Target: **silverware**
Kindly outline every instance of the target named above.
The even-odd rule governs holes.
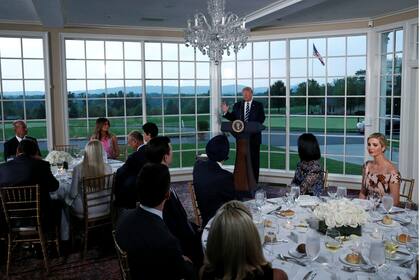
[[[398,250],[395,252],[403,255],[406,255],[410,256],[411,254],[410,253]]]
[[[396,211],[388,213],[390,215],[398,214],[401,213],[405,213],[405,210],[400,210]]]
[[[303,278],[303,280],[307,280],[309,276],[310,276],[313,271],[310,271],[306,274],[305,275]]]
[[[274,205],[278,205],[277,204],[276,202],[271,202],[273,201],[266,200],[266,202]]]
[[[376,272],[376,268],[371,266],[372,267],[360,267],[362,266],[357,267],[343,266],[342,270],[346,271],[347,272],[353,272],[360,271],[368,273],[372,273]]]
[[[268,212],[267,214],[271,214],[275,212],[276,211],[280,210],[282,207],[283,206],[280,206],[278,207],[273,210]]]
[[[298,259],[291,257],[280,254],[279,253],[279,257],[284,260],[287,261],[291,261],[301,266],[307,267],[306,266],[306,264],[301,261],[298,260]]]
[[[311,275],[310,280],[312,280],[316,277],[317,273],[315,272]]]
[[[398,266],[403,267],[407,268],[411,266],[414,261],[414,259],[411,259],[403,262]]]

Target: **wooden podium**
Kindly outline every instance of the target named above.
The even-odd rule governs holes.
[[[237,120],[232,122],[222,122],[221,127],[221,131],[231,133],[236,139],[236,155],[234,171],[234,178],[235,190],[241,192],[249,192],[256,188],[257,183],[256,182],[253,171],[250,153],[249,138],[251,134],[258,133],[265,129],[265,126],[258,122],[244,122],[240,120]]]

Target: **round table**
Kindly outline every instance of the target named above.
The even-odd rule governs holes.
[[[409,256],[398,254],[401,260],[387,260],[385,265],[380,268],[378,274],[363,272],[347,272],[342,270],[344,263],[340,261],[340,257],[350,253],[355,241],[358,239],[362,249],[362,255],[369,263],[369,246],[372,241],[381,239],[375,239],[372,233],[377,230],[387,236],[395,235],[401,232],[403,227],[399,224],[394,227],[386,227],[370,218],[368,223],[362,226],[362,237],[353,236],[349,241],[344,241],[342,247],[334,253],[326,249],[324,242],[324,236],[316,230],[308,226],[308,221],[316,219],[310,207],[301,207],[298,203],[289,208],[295,211],[295,216],[289,219],[280,217],[274,214],[267,214],[282,205],[282,209],[287,209],[282,198],[274,198],[267,201],[261,210],[263,219],[271,221],[272,225],[269,227],[265,227],[265,231],[271,231],[276,233],[276,237],[279,242],[265,244],[263,247],[264,254],[268,261],[271,261],[273,268],[279,268],[286,272],[290,279],[302,280],[308,272],[315,271],[316,275],[313,279],[309,276],[308,280],[327,279],[398,279],[404,280],[412,279],[416,274],[416,261],[408,268],[399,267],[399,264],[411,257]],[[321,249],[319,257],[316,261],[311,263],[306,259],[299,259],[308,265],[302,266],[290,261],[283,261],[276,257],[280,254],[290,256],[289,252],[295,250],[298,244],[304,243],[308,233],[320,235],[321,241]],[[204,229],[202,237],[203,248],[207,247],[206,246],[208,235],[212,220],[211,219]],[[251,209],[251,212],[256,213],[255,200],[251,200],[244,203]],[[375,211],[376,219],[383,216],[383,208],[380,206],[379,210]],[[413,223],[418,217],[418,212],[410,210],[409,215],[413,217]],[[412,236],[418,237],[418,231],[414,232],[413,226],[411,224],[409,230]],[[406,219],[406,213],[391,215],[394,217],[402,216]],[[401,211],[405,209],[394,207],[392,212]],[[407,252],[405,246],[401,245],[399,250]],[[286,227],[290,225],[295,227],[291,229]],[[335,261],[331,262],[333,255]]]

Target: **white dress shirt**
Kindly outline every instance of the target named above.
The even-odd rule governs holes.
[[[154,214],[158,216],[163,220],[163,216],[162,211],[158,210],[158,209],[145,206],[140,204],[139,207],[140,207],[146,211],[150,213]]]
[[[17,136],[15,136],[19,143],[25,138],[22,138],[16,135]]]
[[[251,98],[251,101],[244,101],[244,111],[243,109],[244,114],[243,116],[245,120],[246,108],[248,102],[249,104],[249,112],[250,112],[253,100]]]

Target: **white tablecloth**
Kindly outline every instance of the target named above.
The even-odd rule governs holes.
[[[404,268],[399,266],[400,263],[410,258],[410,256],[401,255],[402,260],[397,261],[387,260],[387,264],[380,268],[377,277],[374,273],[358,272],[346,272],[342,270],[344,264],[339,260],[339,256],[344,256],[350,252],[355,239],[359,239],[362,245],[362,254],[369,263],[368,253],[370,242],[375,239],[371,236],[372,231],[376,228],[382,233],[388,236],[397,234],[401,232],[402,226],[398,224],[396,227],[386,227],[374,222],[370,222],[362,227],[362,237],[358,238],[353,236],[354,240],[345,241],[342,248],[334,253],[327,250],[324,244],[323,236],[315,230],[311,228],[296,227],[292,229],[285,228],[286,219],[273,215],[267,215],[268,212],[283,204],[283,198],[276,198],[269,201],[278,203],[278,205],[266,203],[262,210],[264,219],[272,221],[274,225],[268,230],[276,232],[278,227],[277,240],[283,240],[286,242],[279,242],[268,245],[264,245],[264,254],[268,261],[272,261],[273,268],[279,268],[285,271],[290,279],[302,280],[307,273],[312,270],[316,270],[317,274],[314,280],[329,279],[339,279],[343,280],[352,279],[397,279],[398,275],[402,280],[411,279],[416,275],[416,267],[414,262],[411,268]],[[319,257],[315,262],[304,267],[291,262],[282,261],[277,258],[278,254],[289,255],[289,250],[295,250],[298,244],[304,243],[307,235],[310,231],[321,236],[321,251]],[[292,225],[306,224],[308,219],[314,218],[312,211],[309,208],[296,206],[291,208],[297,213],[291,220]],[[208,236],[208,231],[211,223],[211,219],[209,223],[204,229],[202,237],[203,246],[205,248]],[[335,267],[325,265],[332,257],[335,253]],[[251,209],[255,209],[255,203],[253,200],[246,203]],[[414,211],[410,211],[410,215],[414,216],[418,221],[418,213]],[[405,246],[401,245],[399,250],[406,251]],[[380,211],[376,211],[374,215],[382,215]],[[394,216],[407,215],[403,213]],[[409,233],[413,235],[413,229]],[[333,277],[334,273],[338,278]]]
[[[70,218],[69,209],[73,202],[73,200],[70,196],[70,191],[72,180],[71,175],[72,177],[72,170],[75,165],[71,165],[67,171],[61,174],[55,173],[54,175],[59,182],[59,188],[55,191],[50,193],[51,199],[64,201],[66,207],[63,207],[62,212],[61,223],[60,227],[61,237],[62,240],[69,240],[69,222]],[[122,166],[124,162],[116,160],[108,159],[107,163],[111,165],[113,172],[116,172],[118,168]]]

